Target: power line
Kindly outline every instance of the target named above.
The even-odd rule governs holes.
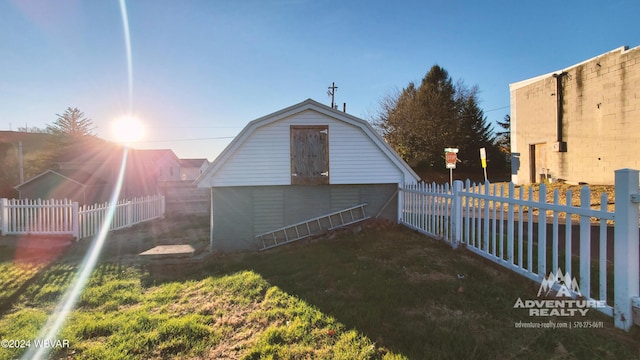
[[[496,108],[488,110],[483,111],[486,112],[484,113],[495,111],[504,109],[509,108],[511,107],[509,106],[504,106],[502,107]]]
[[[173,142],[190,141],[209,140],[228,139],[232,139],[236,137],[234,136],[227,136],[225,137],[219,137],[199,138],[180,139],[168,140],[143,140],[135,142],[133,143],[149,143],[168,142]]]

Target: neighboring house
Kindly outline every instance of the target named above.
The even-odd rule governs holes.
[[[145,164],[147,168],[153,173],[157,175],[157,181],[179,181],[181,178],[180,172],[181,162],[172,150],[166,149],[161,149],[155,150],[134,150],[132,155],[141,163]]]
[[[631,48],[621,47],[573,66],[510,85],[511,113],[512,181],[517,184],[539,182],[545,180],[575,183],[614,184],[614,170],[622,168],[640,168],[640,142],[637,137],[640,132],[640,47]]]
[[[206,170],[210,163],[208,160],[203,158],[204,159],[180,159],[180,180],[185,181],[193,181],[199,176]]]
[[[54,168],[34,176],[15,188],[20,191],[20,198],[70,198],[82,204],[92,204],[96,202],[108,201],[117,184],[119,172],[121,168],[124,151],[122,147],[98,139],[82,142],[67,149],[65,153],[60,155]],[[156,194],[160,192],[159,183],[165,181],[180,180],[180,162],[172,150],[144,150],[130,149],[127,156],[127,160],[120,193],[120,198],[130,198]],[[75,189],[84,195],[74,196],[71,189]]]
[[[64,170],[47,170],[42,173],[20,184],[15,187],[19,194],[19,198],[24,199],[66,199],[83,204],[90,204],[108,202],[111,188],[105,180],[84,171]]]
[[[400,214],[398,187],[406,183],[416,183],[420,178],[385,142],[366,121],[308,99],[300,103],[250,122],[196,181],[198,187],[211,188],[212,241],[218,251],[256,249],[260,246],[255,235],[364,203],[368,204],[365,209],[370,217],[379,216],[398,222]]]

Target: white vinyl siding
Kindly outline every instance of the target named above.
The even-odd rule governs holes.
[[[383,152],[360,128],[347,124],[341,123],[338,131],[330,129],[330,156],[330,174],[331,184],[363,184],[386,183],[403,183],[402,173]]]
[[[277,124],[256,129],[226,161],[223,165],[212,177],[211,186],[246,186],[269,185],[289,185],[291,176],[290,169],[290,159],[289,155],[290,145],[289,126],[283,128]]]
[[[403,183],[403,173],[362,128],[328,116],[313,110],[307,110],[255,129],[229,157],[210,179],[210,186],[246,186],[269,185],[291,185],[290,125],[319,126],[326,125],[329,129],[329,176],[331,184]]]

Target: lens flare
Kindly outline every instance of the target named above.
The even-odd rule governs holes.
[[[145,128],[142,122],[137,119],[137,118],[129,116],[125,116],[125,117],[118,119],[112,123],[112,134],[115,140],[120,143],[127,144],[135,142],[140,140],[144,137],[145,133]]]
[[[72,282],[72,287],[64,295],[38,336],[39,339],[57,339],[57,335],[75,306],[95,266],[104,243],[110,228],[111,222],[113,218],[124,178],[125,171],[128,153],[128,147],[123,148],[123,155],[116,186],[111,197],[105,220],[99,232],[93,239],[90,248]],[[32,347],[21,357],[24,359],[41,359],[46,358],[50,349],[43,347]]]
[[[129,101],[129,114],[131,114],[133,109],[133,73],[131,43],[129,24],[128,17],[125,0],[119,0],[120,7],[123,24],[123,28],[125,40],[126,53],[127,59],[128,79]]]
[[[90,248],[72,282],[69,290],[65,292],[46,324],[41,330],[39,335],[39,339],[55,340],[77,302],[96,264],[110,228],[120,194],[124,178],[128,154],[128,148],[124,147],[120,168],[115,188],[111,196],[110,203],[105,220],[99,232],[93,239]],[[131,46],[128,19],[125,0],[119,1],[122,18],[125,40],[128,70],[129,114],[133,112],[133,86],[132,63]],[[51,349],[46,347],[32,347],[21,357],[25,359],[42,359],[47,357]]]

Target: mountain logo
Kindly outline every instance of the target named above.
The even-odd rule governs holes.
[[[563,274],[561,269],[559,267],[556,273],[550,272],[548,276],[543,278],[537,296],[548,296],[556,287],[557,291],[554,297],[567,297],[571,298],[575,296],[582,296],[576,279],[571,277],[570,272]]]

